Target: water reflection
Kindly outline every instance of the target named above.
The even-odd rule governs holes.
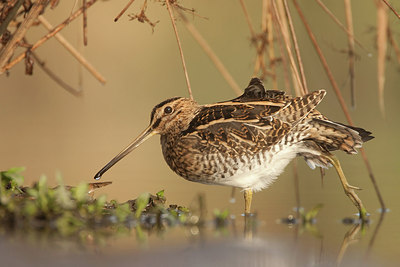
[[[336,229],[328,229],[341,236],[342,242],[336,243],[337,247],[333,247],[318,229],[319,223],[315,221],[305,221],[298,218],[282,225],[281,231],[273,232],[266,229],[265,224],[256,213],[245,216],[227,216],[223,218],[216,216],[222,214],[214,213],[213,220],[198,215],[202,214],[198,210],[186,224],[172,224],[165,218],[161,217],[155,220],[147,218],[140,223],[128,221],[124,224],[103,229],[98,229],[79,231],[66,237],[48,229],[30,230],[13,229],[1,227],[0,256],[6,262],[12,258],[19,264],[27,263],[32,264],[32,260],[44,263],[41,257],[46,256],[46,262],[50,265],[60,261],[67,264],[75,264],[84,260],[86,266],[108,266],[116,261],[120,264],[149,265],[161,264],[167,266],[181,264],[198,266],[202,265],[265,266],[324,266],[337,265],[344,266],[363,263],[362,266],[374,266],[377,262],[369,258],[374,248],[375,241],[383,224],[384,214],[381,214],[366,248],[357,245],[369,236],[370,225],[356,223],[347,227],[346,231],[341,232],[342,224],[338,224]],[[205,199],[202,195],[198,200],[198,205]]]

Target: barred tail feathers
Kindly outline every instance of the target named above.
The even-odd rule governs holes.
[[[370,132],[358,127],[350,126],[328,120],[324,120],[313,118],[310,122],[315,130],[310,138],[323,148],[328,151],[341,150],[349,154],[357,154],[357,148],[361,148],[363,143],[368,141],[374,138]]]

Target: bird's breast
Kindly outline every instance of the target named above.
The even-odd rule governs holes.
[[[231,148],[222,146],[217,147],[205,143],[200,139],[192,136],[180,138],[171,138],[167,136],[161,136],[161,142],[163,155],[167,163],[172,170],[182,177],[188,180],[201,183],[225,185],[248,189],[252,189],[257,191],[267,187],[283,171],[286,166],[296,155],[296,147],[292,145],[277,144],[268,148],[258,150],[254,153],[246,153],[246,151],[235,151]]]

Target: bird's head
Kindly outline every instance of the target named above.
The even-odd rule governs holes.
[[[199,110],[199,105],[194,100],[180,97],[176,97],[165,100],[154,107],[151,113],[150,122],[149,126],[132,142],[99,171],[94,177],[96,180],[100,179],[103,174],[120,160],[150,137],[156,134],[164,135],[171,134],[176,134],[186,129],[198,110]]]

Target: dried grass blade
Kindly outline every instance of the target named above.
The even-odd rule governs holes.
[[[274,32],[273,25],[272,10],[271,5],[269,0],[263,0],[262,22],[262,30],[264,34],[267,34],[267,36],[268,54],[267,52],[269,63],[269,68],[272,74],[272,82],[273,88],[278,88],[276,70],[275,64],[276,60],[275,52],[274,47]]]
[[[283,6],[281,1],[280,1],[276,4],[274,0],[272,2],[274,13],[273,13],[277,21],[278,25],[278,29],[280,30],[283,37],[283,41],[285,45],[286,51],[288,55],[290,64],[293,81],[294,86],[296,94],[297,95],[299,96],[304,94],[304,90],[296,64],[294,58],[291,47],[291,43],[289,37],[289,33],[288,26],[286,20],[281,19],[285,14]],[[279,11],[278,9],[279,6]]]
[[[290,85],[289,69],[287,60],[284,47],[283,44],[283,38],[281,32],[277,29],[279,29],[279,25],[275,17],[276,16],[271,17],[273,18],[272,23],[273,21],[273,30],[275,31],[275,35],[278,43],[280,55],[281,56],[283,73],[284,77],[284,82],[286,90],[287,90],[292,87]]]
[[[391,30],[389,26],[388,28],[388,37],[389,41],[395,52],[397,60],[397,61],[400,65],[400,50],[399,46],[396,41],[393,37],[392,31]]]
[[[83,65],[97,80],[103,84],[105,84],[106,80],[103,75],[99,73],[92,64],[85,59],[84,56],[77,51],[60,33],[56,33],[58,34],[55,34],[55,39],[59,41],[65,48],[69,52],[79,61],[79,63]],[[42,25],[51,32],[54,29],[52,25],[41,15],[38,18]]]
[[[191,34],[193,37],[203,49],[207,55],[211,60],[214,64],[218,70],[227,82],[235,92],[235,93],[239,95],[243,93],[241,89],[218,57],[214,52],[207,42],[194,26],[179,9],[176,9],[182,19],[183,22],[185,26]]]
[[[348,51],[349,69],[350,81],[351,101],[351,105],[354,109],[355,107],[355,55],[355,51],[354,32],[352,14],[351,1],[349,0],[344,0],[346,19],[347,28],[348,32],[347,37],[348,35]]]
[[[385,73],[386,56],[387,46],[387,41],[388,19],[388,10],[384,3],[380,1],[377,1],[377,68],[378,90],[379,105],[380,107],[381,113],[385,118],[384,97]]]
[[[253,39],[256,37],[256,34],[253,26],[248,13],[246,6],[244,2],[244,0],[240,0],[240,3],[242,7],[246,20],[247,24],[248,24],[251,35]]]
[[[130,0],[128,3],[121,11],[114,19],[114,22],[117,22],[119,19],[126,11],[134,1],[135,0]]]
[[[289,8],[287,2],[287,0],[284,0],[283,3],[284,3],[285,13],[287,18],[290,31],[292,40],[294,45],[294,49],[297,61],[299,68],[301,81],[303,90],[302,94],[307,94],[308,92],[308,88],[307,86],[305,74],[302,60],[299,47],[298,44],[296,35],[291,16]]]
[[[193,99],[193,96],[190,83],[186,65],[182,48],[176,25],[175,20],[171,6],[170,1],[172,0],[166,0],[166,2],[165,2],[167,7],[173,27],[174,31],[177,41],[181,59],[184,71],[186,82],[187,85],[190,98],[191,99]]]
[[[82,4],[83,16],[83,41],[85,46],[87,46],[87,17],[86,4],[86,0],[83,0]]]
[[[382,0],[391,10],[400,20],[400,14],[394,9],[392,5],[390,5],[390,3],[388,1],[384,0]]]
[[[349,35],[352,35],[353,38],[356,44],[365,51],[368,52],[368,50],[362,45],[360,41],[358,41],[356,37],[349,32],[349,31],[339,20],[327,7],[321,0],[316,0],[316,1],[327,14],[332,18],[335,23]]]
[[[3,20],[1,24],[0,25],[0,36],[6,31],[9,24],[14,18],[16,15],[18,10],[24,1],[25,0],[18,0],[18,1],[14,3],[14,5],[9,12],[6,17],[6,18],[1,19]]]
[[[82,95],[82,91],[74,88],[65,82],[49,68],[46,66],[45,62],[40,59],[39,58],[36,54],[37,53],[32,53],[32,57],[33,56],[35,60],[45,73],[52,79],[60,86],[68,92],[77,97],[83,96]]]

